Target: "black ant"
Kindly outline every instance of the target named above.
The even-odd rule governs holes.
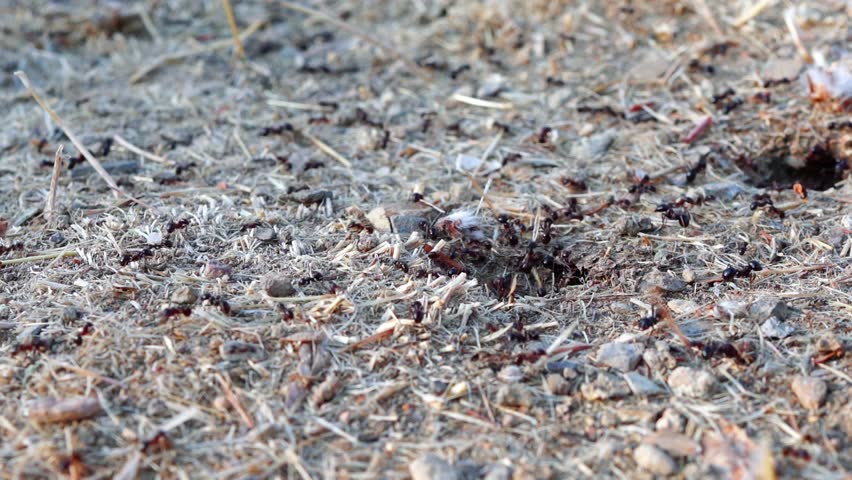
[[[707,164],[707,156],[705,155],[700,157],[697,163],[688,170],[686,176],[686,184],[692,183],[700,172],[706,170]]]
[[[640,195],[643,193],[656,192],[656,187],[652,184],[649,176],[646,174],[640,178],[634,179],[634,183],[627,192]]]
[[[736,278],[745,278],[750,276],[752,272],[763,270],[763,267],[758,260],[751,260],[745,267],[738,269],[732,266],[727,267],[721,274],[722,281],[728,282]]]
[[[153,251],[149,248],[145,248],[140,251],[132,253],[127,253],[123,254],[120,260],[120,265],[125,266],[133,262],[139,261],[143,258],[153,255]]]
[[[584,181],[568,177],[562,177],[561,180],[562,185],[563,185],[573,192],[585,192],[588,188]]]
[[[783,219],[785,216],[784,212],[776,207],[775,207],[774,203],[769,194],[765,193],[753,195],[753,200],[749,208],[753,211],[757,209],[757,208],[766,207],[769,212],[774,214]]]
[[[498,299],[502,299],[506,298],[509,294],[511,290],[512,284],[512,277],[509,275],[505,275],[493,279],[490,283],[496,294]]]
[[[676,203],[662,203],[656,207],[655,211],[662,214],[663,219],[677,220],[680,226],[685,228],[690,224],[690,213],[684,208],[678,207]]]
[[[411,304],[410,308],[410,312],[415,323],[420,324],[424,317],[424,307],[422,302],[416,301]]]
[[[536,242],[530,241],[527,246],[527,252],[522,259],[519,266],[519,270],[525,273],[529,273],[534,265],[540,260],[540,256],[535,251],[537,246]]]
[[[220,311],[226,315],[229,315],[231,312],[231,307],[229,303],[225,300],[219,297],[209,293],[204,293],[201,298],[202,301],[208,301],[212,305],[217,307]]]
[[[539,235],[539,239],[542,244],[546,245],[550,243],[552,239],[552,233],[551,228],[554,220],[549,217],[543,220],[543,225],[541,231]]]
[[[168,307],[162,310],[158,315],[158,316],[161,321],[167,320],[175,316],[181,315],[184,316],[190,316],[192,312],[192,307],[188,306],[175,306],[171,307]]]
[[[642,330],[646,330],[652,327],[658,323],[660,319],[658,314],[656,310],[652,310],[652,315],[640,318],[637,322],[637,326]]]
[[[704,344],[697,342],[693,345],[700,348],[702,358],[709,359],[717,356],[721,356],[729,358],[733,358],[740,362],[744,361],[744,360],[736,346],[729,342],[723,342],[711,341]]]
[[[170,234],[177,230],[185,229],[189,224],[191,220],[184,218],[176,221],[171,221],[167,224],[166,229],[166,234]]]

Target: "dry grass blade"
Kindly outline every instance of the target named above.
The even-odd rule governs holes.
[[[227,21],[231,30],[233,38],[235,55],[239,57],[244,57],[245,53],[242,42],[240,38],[240,34],[236,19],[230,0],[222,0],[224,9],[226,14]]]
[[[113,140],[127,150],[144,158],[167,165],[172,165],[175,163],[168,159],[146,151],[132,144],[121,136],[117,134],[113,136]]]
[[[243,406],[235,392],[232,389],[229,382],[220,374],[216,374],[216,378],[220,384],[225,395],[226,399],[237,412],[242,420],[248,428],[252,429],[256,426],[254,421]]]
[[[132,196],[119,187],[109,173],[105,170],[101,164],[83,144],[75,134],[68,128],[64,122],[43,99],[35,89],[25,72],[17,70],[14,74],[21,82],[25,87],[33,98],[50,117],[53,121],[66,135],[75,147],[86,159],[109,186],[113,191],[116,196],[121,195],[138,204],[153,210],[153,208]]]
[[[103,410],[100,402],[97,398],[87,397],[74,397],[63,399],[58,399],[51,397],[47,397],[31,401],[28,407],[28,415],[30,419],[38,423],[54,423],[67,422],[87,419],[99,415]]]
[[[55,210],[56,194],[63,164],[63,160],[62,153],[64,146],[60,144],[54,156],[54,162],[50,185],[45,207],[44,211],[45,217],[48,221],[52,221]]]

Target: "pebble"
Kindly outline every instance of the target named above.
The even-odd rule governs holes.
[[[679,292],[687,289],[687,283],[682,279],[675,276],[670,273],[654,270],[645,275],[642,281],[641,290],[646,293],[673,292]]]
[[[429,222],[426,218],[420,216],[400,214],[390,217],[390,222],[394,233],[401,234],[409,234],[420,230],[420,225],[424,222]]]
[[[67,241],[62,233],[57,231],[57,232],[53,233],[48,239],[50,243],[57,246],[65,243]]]
[[[624,375],[624,377],[628,384],[634,395],[639,396],[650,396],[664,393],[666,391],[654,381],[636,372],[631,372]]]
[[[686,423],[685,417],[672,408],[666,408],[658,420],[655,425],[657,431],[667,431],[680,433],[684,430]]]
[[[333,192],[328,190],[312,190],[314,191],[300,192],[295,195],[296,201],[305,205],[320,204],[324,203],[327,199],[333,199]]]
[[[498,464],[487,465],[483,470],[484,475],[481,480],[512,480],[512,469],[506,465]]]
[[[571,385],[562,375],[553,373],[555,374],[548,374],[545,378],[545,389],[551,394],[560,396],[569,394],[571,390]]]
[[[611,129],[591,136],[582,140],[581,145],[587,158],[592,159],[604,155],[610,148],[616,139],[617,137],[616,131]]]
[[[761,321],[771,317],[775,317],[782,321],[787,320],[793,311],[781,300],[774,297],[763,297],[753,302],[749,307],[749,314],[752,319],[756,321]]]
[[[747,193],[746,189],[737,182],[712,182],[714,183],[703,184],[702,189],[706,195],[714,197],[721,200],[727,200],[729,201],[734,199],[739,195]]]
[[[503,382],[508,384],[520,382],[524,376],[522,370],[518,366],[514,365],[507,365],[502,368],[497,374],[497,378]]]
[[[263,286],[265,293],[271,297],[290,297],[295,295],[296,291],[289,279],[277,277],[269,277],[264,280]]]
[[[653,474],[665,476],[671,475],[676,472],[677,466],[674,460],[663,450],[655,446],[648,444],[642,444],[635,449],[633,453],[634,459],[639,467]]]
[[[614,399],[626,397],[632,393],[625,380],[609,374],[599,374],[593,382],[582,385],[581,392],[584,399],[589,401]]]
[[[642,353],[643,348],[640,345],[631,343],[620,343],[612,342],[602,345],[599,349],[596,358],[597,362],[623,372],[628,372],[634,369],[637,365]]]
[[[517,384],[510,385],[505,385],[501,386],[496,395],[496,403],[503,406],[522,409],[528,409],[532,404],[532,395],[527,389]]]
[[[171,293],[170,299],[172,303],[184,305],[195,304],[198,298],[198,294],[196,290],[190,287],[186,286],[180,286]]]
[[[768,338],[773,338],[782,339],[792,334],[795,329],[790,325],[779,320],[777,316],[770,317],[761,325],[760,330],[763,335]]]
[[[67,324],[75,321],[80,319],[82,315],[81,311],[75,307],[71,306],[67,306],[62,309],[61,316],[62,321]]]
[[[262,242],[271,242],[277,239],[277,234],[273,228],[267,227],[259,227],[254,229],[253,236],[258,240]]]
[[[382,232],[390,232],[392,229],[391,223],[386,210],[384,207],[376,207],[366,214],[366,217],[376,230]]]
[[[827,384],[822,380],[818,378],[810,376],[796,376],[790,385],[793,392],[802,406],[809,410],[816,410],[824,403],[827,393]]]
[[[709,372],[701,369],[689,367],[678,367],[671,372],[668,378],[669,387],[673,390],[675,394],[695,398],[702,398],[711,393],[716,383],[715,377]]]
[[[651,219],[645,217],[631,216],[621,218],[616,224],[615,228],[621,236],[636,236],[640,233],[643,233],[653,231],[655,227]]]
[[[409,471],[413,480],[460,480],[459,472],[451,465],[441,457],[433,453],[425,453],[409,464]]]
[[[211,279],[220,278],[232,275],[232,267],[224,262],[215,259],[211,259],[206,262],[204,272],[204,276]]]

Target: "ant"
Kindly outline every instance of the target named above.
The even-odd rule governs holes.
[[[496,294],[498,298],[502,300],[510,295],[512,289],[512,285],[513,281],[511,275],[505,275],[498,277],[494,278],[490,283]]]
[[[525,273],[529,273],[536,262],[537,263],[539,261],[541,256],[535,252],[537,245],[535,241],[530,241],[527,246],[527,252],[522,259],[519,266],[519,270]]]
[[[743,362],[745,361],[736,346],[729,342],[723,342],[711,341],[704,344],[697,342],[693,345],[701,349],[701,356],[706,359],[710,359],[717,356],[721,356],[734,359],[739,362]]]
[[[690,214],[685,208],[681,208],[678,204],[680,202],[684,199],[678,199],[678,201],[671,203],[665,203],[659,204],[654,211],[662,214],[663,219],[677,220],[681,227],[687,227],[690,222]]]
[[[807,199],[808,195],[808,193],[806,187],[801,183],[797,181],[794,185],[793,188],[794,192],[802,199]]]
[[[732,266],[727,267],[721,274],[722,280],[726,282],[733,280],[735,278],[745,278],[750,276],[752,272],[764,270],[762,264],[756,260],[751,260],[745,267],[738,269]]]
[[[566,187],[573,192],[585,192],[588,188],[586,184],[583,180],[579,180],[574,178],[566,177],[562,177],[561,180],[562,185]]]
[[[650,316],[640,318],[637,322],[637,326],[642,330],[646,330],[652,327],[657,324],[660,320],[658,312],[654,308]]]
[[[176,221],[171,221],[167,224],[166,229],[167,235],[172,233],[177,230],[185,229],[189,224],[191,220],[184,218]]]
[[[422,302],[416,301],[411,304],[410,308],[410,312],[415,323],[420,324],[424,317],[424,308]]]
[[[145,248],[140,251],[132,253],[127,253],[123,254],[120,260],[120,266],[126,266],[131,263],[138,261],[145,257],[153,256],[153,251],[149,248]]]
[[[634,183],[627,192],[640,195],[643,193],[656,192],[656,187],[652,184],[649,176],[646,174],[639,178],[634,178]]]
[[[172,307],[168,307],[164,309],[160,312],[158,316],[161,321],[164,321],[176,316],[180,315],[185,316],[190,316],[192,312],[192,307],[188,306],[176,306]]]
[[[231,312],[231,307],[229,303],[225,300],[219,297],[209,293],[204,293],[201,298],[202,301],[208,301],[212,305],[217,307],[220,311],[226,315],[229,315]]]
[[[761,207],[766,207],[769,212],[774,214],[781,218],[786,217],[783,211],[774,206],[774,202],[773,201],[768,193],[761,193],[753,196],[753,200],[749,208],[753,211]]]
[[[705,156],[700,157],[697,163],[688,170],[686,176],[686,184],[692,183],[700,172],[706,170],[707,164],[707,155],[703,155]]]

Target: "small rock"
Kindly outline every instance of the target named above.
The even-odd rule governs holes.
[[[277,277],[269,277],[264,280],[264,292],[271,297],[290,297],[295,295],[296,291],[289,279]]]
[[[657,431],[668,431],[681,433],[684,430],[686,423],[685,417],[672,408],[666,408],[658,420],[655,425]]]
[[[582,385],[581,390],[583,398],[589,401],[615,399],[625,397],[630,395],[631,391],[626,382],[622,379],[612,375],[606,374],[599,374],[593,382]]]
[[[698,303],[690,300],[674,299],[667,303],[668,307],[675,313],[681,315],[688,314],[695,311],[700,307]]]
[[[596,357],[597,362],[623,372],[628,372],[634,369],[638,363],[643,349],[640,345],[629,343],[620,343],[613,342],[602,345],[599,349]]]
[[[254,229],[253,236],[258,240],[265,243],[274,241],[277,237],[277,234],[273,228],[267,227],[259,227]]]
[[[734,199],[739,195],[747,193],[746,189],[738,182],[733,182],[725,181],[723,182],[716,182],[704,184],[702,188],[706,196],[711,196],[721,200],[725,200],[729,201]]]
[[[545,378],[545,388],[551,395],[568,395],[571,390],[571,385],[562,375],[553,373],[555,374],[548,374]]]
[[[761,332],[765,337],[782,339],[792,334],[794,330],[794,327],[779,320],[778,317],[772,316],[763,323],[760,328]]]
[[[503,90],[505,82],[505,77],[495,73],[487,76],[482,82],[476,92],[476,96],[480,98],[487,98],[494,97]]]
[[[75,321],[81,318],[82,314],[78,308],[71,306],[67,306],[69,307],[64,307],[61,314],[61,318],[63,322],[67,324]]]
[[[312,190],[314,191],[300,192],[295,195],[295,200],[305,205],[321,204],[328,200],[333,199],[333,192],[328,190]]]
[[[56,245],[60,245],[65,243],[67,241],[62,233],[57,231],[50,236],[48,240],[51,244]]]
[[[777,319],[783,321],[788,319],[792,312],[790,308],[784,302],[777,298],[773,297],[763,297],[752,303],[749,307],[749,314],[755,321],[761,321],[771,317],[777,317]]]
[[[482,480],[512,480],[512,469],[506,465],[498,464],[492,464],[483,468],[483,475]]]
[[[225,360],[230,361],[255,360],[259,360],[265,358],[265,353],[262,347],[256,344],[238,341],[227,341],[220,346],[219,349],[220,356]]]
[[[520,382],[523,378],[523,372],[518,366],[514,365],[508,365],[503,367],[497,375],[497,378],[503,382],[508,384]]]
[[[206,262],[204,272],[204,276],[211,279],[220,278],[232,275],[232,267],[224,262],[215,259],[211,259]]]
[[[458,170],[465,171],[473,171],[477,169],[482,163],[482,159],[480,157],[464,154],[457,154],[455,165]]]
[[[645,275],[642,281],[641,290],[646,293],[675,292],[679,292],[684,290],[688,287],[685,281],[667,272],[663,272],[654,270]]]
[[[695,271],[688,267],[686,267],[683,271],[681,276],[684,281],[688,284],[692,284],[695,282],[696,278]]]
[[[771,59],[766,62],[761,70],[761,78],[764,82],[771,81],[793,80],[797,78],[803,66],[802,60],[797,55],[790,58],[781,58]]]
[[[791,384],[791,388],[802,406],[809,410],[816,410],[824,403],[827,392],[827,386],[825,382],[818,378],[810,376],[796,376]]]
[[[695,368],[682,366],[677,368],[672,371],[668,378],[669,387],[673,390],[675,394],[685,396],[696,398],[702,398],[706,396],[711,392],[715,385],[716,379],[711,373],[704,370]]]
[[[382,207],[376,207],[366,214],[366,217],[377,231],[384,232],[389,232],[392,230],[392,226],[386,210]]]
[[[634,395],[639,396],[650,396],[660,394],[665,392],[665,390],[652,380],[636,372],[631,372],[624,375],[624,377],[628,384]]]
[[[582,140],[581,145],[587,158],[593,159],[603,155],[608,151],[616,139],[617,137],[616,131],[611,129],[591,136]]]
[[[532,404],[532,395],[527,389],[517,384],[505,385],[501,386],[496,395],[496,403],[503,406],[522,409],[528,409]]]
[[[632,216],[628,217],[622,217],[616,224],[615,228],[621,236],[636,236],[640,233],[643,233],[653,231],[655,227],[651,219],[645,217]]]
[[[658,447],[648,444],[642,444],[633,451],[634,459],[639,467],[653,474],[667,476],[675,473],[677,466],[675,462],[668,454]]]
[[[170,298],[171,302],[177,304],[184,305],[195,304],[198,298],[198,294],[196,290],[188,286],[180,286],[172,292]]]
[[[390,217],[390,222],[394,233],[406,235],[420,230],[420,225],[424,222],[429,222],[426,218],[420,216],[406,215],[395,215]]]
[[[458,471],[441,457],[433,453],[425,453],[409,464],[409,471],[413,480],[460,480],[460,476]]]

